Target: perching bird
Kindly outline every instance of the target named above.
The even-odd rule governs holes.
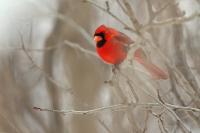
[[[128,37],[128,36],[123,33],[118,31],[113,28],[108,27],[104,25],[100,25],[96,30],[94,35],[94,39],[96,43],[96,50],[102,60],[109,64],[117,65],[121,63],[126,59],[130,44],[134,43],[135,42]],[[151,74],[153,78],[158,79],[166,79],[169,77],[168,76],[165,72],[155,65],[153,64],[144,57],[144,51],[140,48],[138,48],[135,52],[133,56],[134,59],[138,62]]]

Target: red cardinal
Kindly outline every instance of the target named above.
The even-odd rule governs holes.
[[[112,28],[108,27],[104,25],[100,25],[96,30],[94,35],[94,39],[96,43],[96,50],[99,55],[105,62],[110,64],[117,65],[123,62],[127,56],[128,51],[129,47],[128,46],[132,43],[134,42],[126,35]],[[166,79],[169,77],[168,76],[165,72],[155,65],[146,59],[145,58],[143,50],[140,48],[139,48],[135,51],[134,55],[134,59],[144,66],[152,76],[153,78],[158,79]]]

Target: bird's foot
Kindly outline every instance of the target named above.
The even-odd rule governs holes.
[[[119,64],[116,64],[112,66],[112,71],[114,74],[118,71],[120,70]]]

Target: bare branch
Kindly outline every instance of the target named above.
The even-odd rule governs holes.
[[[107,1],[105,2],[106,6],[107,12],[110,12],[110,8],[109,1]]]
[[[55,80],[44,71],[41,67],[36,64],[32,57],[26,49],[25,46],[22,35],[19,33],[20,35],[20,40],[22,44],[22,49],[25,53],[28,58],[34,66],[35,67],[50,81],[57,86],[62,89],[66,91],[70,91],[72,89],[68,88],[67,88],[61,85],[61,83],[57,83],[59,82]]]
[[[153,11],[153,7],[151,6],[153,6],[151,2],[151,0],[146,0],[147,4],[147,6],[149,14],[149,20],[148,24],[150,24],[164,11],[169,7],[173,5],[174,4],[176,4],[175,1],[167,0],[167,1],[161,8],[156,10],[157,11]]]
[[[122,111],[127,110],[130,106],[134,105],[135,106],[144,106],[146,108],[160,107],[162,106],[158,103],[130,103],[128,104],[119,104],[113,105],[106,107],[101,107],[93,109],[87,110],[66,110],[50,109],[37,107],[33,107],[34,110],[38,111],[42,111],[49,112],[58,113],[66,115],[70,114],[77,115],[87,115],[92,114],[99,113],[103,111]],[[174,109],[177,110],[190,111],[199,112],[200,114],[200,109],[189,107],[185,107],[177,105],[167,104],[169,103],[164,103],[164,105],[174,110]],[[164,113],[165,109],[164,111],[160,114]]]
[[[151,2],[151,0],[146,0],[147,4],[147,7],[149,15],[149,22],[147,23],[151,23],[154,18],[155,18],[155,14],[153,10],[153,7],[151,6],[153,6]]]
[[[135,14],[131,6],[127,0],[123,0],[123,2],[127,10],[128,16],[130,19],[133,25],[137,32],[138,31],[139,31],[140,28],[140,24],[136,18]]]
[[[63,46],[66,46],[63,44],[58,44],[60,45],[56,45],[43,48],[26,48],[26,51],[29,52],[43,52],[53,50],[55,50]],[[18,51],[22,50],[22,51],[24,50],[20,47],[7,47],[5,48],[0,48],[0,50],[20,50]]]
[[[82,47],[78,44],[71,42],[67,40],[66,41],[65,39],[64,44],[70,47],[80,51],[86,54],[99,58],[96,53],[90,50],[88,50]]]
[[[56,113],[67,115],[71,114],[74,115],[86,115],[99,113],[103,111],[114,111],[123,110],[127,110],[127,105],[121,104],[116,104],[118,105],[113,105],[106,107],[102,107],[89,110],[63,110],[49,109],[37,107],[33,107],[34,110],[39,111],[44,111]]]
[[[104,8],[93,2],[89,0],[84,0],[84,2],[88,3],[94,6],[104,12],[108,14],[116,20],[121,24],[123,25],[125,29],[129,30],[135,33],[135,30],[129,26],[129,25],[124,22],[118,17],[111,12]]]
[[[165,126],[164,121],[162,115],[163,115],[165,111],[164,109],[161,113],[157,114],[155,113],[151,110],[150,109],[150,113],[155,117],[158,119],[158,123],[161,133],[169,133],[166,127]]]
[[[120,1],[121,0],[116,0],[116,1],[122,10],[125,14],[128,14],[127,10],[125,8]]]
[[[177,4],[176,1],[167,0],[166,4],[163,5],[165,6],[163,6],[159,9],[154,12],[155,16],[155,19],[158,15],[159,17],[159,13],[160,14],[172,5],[175,4]]]
[[[177,120],[180,124],[187,132],[191,133],[190,129],[185,125],[185,124],[175,112],[162,101],[161,101],[154,96],[150,93],[146,91],[142,86],[140,89],[141,90],[149,96],[151,97],[158,103],[168,111],[170,112],[171,116],[172,116],[177,119]],[[151,87],[153,86],[148,86]]]
[[[90,46],[95,46],[91,44],[93,44],[91,35],[81,26],[70,17],[69,16],[58,13],[54,13],[51,15],[53,15],[59,19],[62,20],[67,23],[71,25],[69,26],[71,26],[76,30],[81,33],[84,37],[89,43],[90,44],[92,45]]]
[[[135,91],[133,86],[132,85],[130,80],[128,79],[127,78],[127,83],[129,86],[131,91],[134,96],[134,97],[136,100],[136,105],[139,101],[139,98],[136,92]]]
[[[101,120],[97,115],[96,118],[98,121],[104,128],[108,133],[113,133],[111,129],[107,126],[103,120]]]
[[[40,7],[41,5],[41,3],[37,1],[31,1],[33,0],[29,1],[31,0],[28,1],[35,5],[41,8],[41,9],[45,8],[49,10],[51,12],[47,15],[50,15],[59,19],[70,25],[75,30],[82,34],[84,37],[89,43],[89,45],[90,43],[92,47],[93,46],[92,39],[91,35],[79,24],[70,17],[65,14],[60,13],[54,8],[52,8],[52,6],[46,4],[48,3],[44,3],[47,5],[45,6]]]
[[[166,103],[164,104],[167,105],[167,106],[177,110],[189,111],[198,112],[200,113],[200,109],[191,107],[187,107],[176,105],[174,105]]]
[[[161,115],[159,118],[160,125],[161,123],[162,128],[165,133],[169,133],[169,132],[164,123],[163,117]]]
[[[154,22],[150,24],[148,24],[142,27],[141,30],[142,31],[149,30],[147,29],[153,28],[157,28],[165,26],[168,26],[176,24],[182,24],[186,22],[190,21],[196,18],[200,17],[200,13],[195,13],[190,16],[186,17],[181,17],[173,18],[166,20],[162,21]]]
[[[148,109],[145,113],[145,117],[144,128],[142,133],[145,133],[147,131],[148,121],[149,117],[149,113]]]

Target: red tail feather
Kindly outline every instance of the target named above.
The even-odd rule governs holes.
[[[134,59],[140,63],[142,65],[143,65],[146,70],[151,74],[153,78],[158,79],[166,79],[168,78],[168,74],[166,73],[160,68],[152,63],[146,59],[144,51],[140,48],[136,50],[134,54]]]

